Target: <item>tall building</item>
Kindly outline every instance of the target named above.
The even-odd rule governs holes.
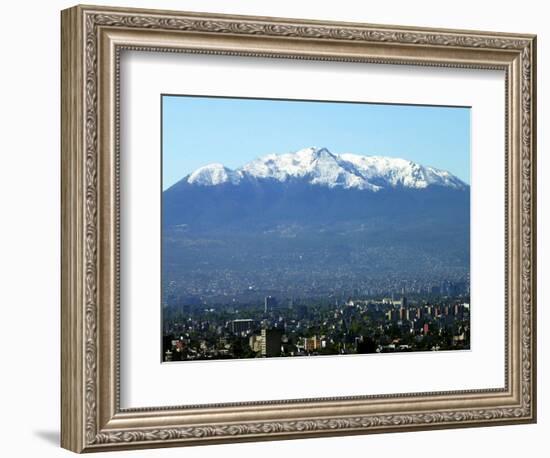
[[[262,341],[261,342],[261,354],[265,357],[269,357],[280,356],[281,352],[282,336],[283,332],[279,329],[267,329],[263,328],[261,332]]]
[[[275,297],[271,296],[266,296],[264,300],[264,313],[266,313],[271,309],[277,304]]]
[[[254,325],[254,321],[251,319],[237,319],[232,321],[231,325],[231,329],[233,333],[239,335],[252,329]]]
[[[251,335],[249,338],[249,345],[252,351],[256,353],[260,352],[262,349],[262,343],[263,339],[262,336],[256,335]]]

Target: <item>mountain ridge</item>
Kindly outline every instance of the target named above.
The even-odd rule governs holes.
[[[183,178],[172,187],[182,182],[192,185],[201,186],[238,185],[249,182],[274,181],[285,183],[293,181],[301,181],[307,184],[335,188],[365,190],[376,192],[387,189],[403,188],[414,189],[423,189],[434,186],[438,186],[461,190],[468,189],[468,185],[448,171],[429,166],[425,166],[405,159],[373,155],[369,156],[350,153],[334,154],[324,147],[309,147],[290,153],[265,155],[253,160],[234,170],[227,167],[220,163],[212,163],[199,168]]]

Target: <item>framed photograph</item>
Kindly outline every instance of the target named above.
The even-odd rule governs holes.
[[[100,7],[78,6],[62,11],[62,447],[81,452],[536,422],[536,161],[536,39],[533,35]]]

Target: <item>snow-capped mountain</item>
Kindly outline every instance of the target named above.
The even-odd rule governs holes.
[[[447,231],[449,226],[462,227],[469,219],[469,186],[448,172],[401,159],[376,156],[363,156],[349,153],[333,154],[325,148],[308,148],[292,153],[267,155],[252,161],[239,168],[232,170],[219,163],[207,165],[198,169],[163,192],[163,227],[183,226],[200,232],[229,230],[256,231],[283,225],[296,225],[301,227],[340,226],[352,227],[375,224],[379,228],[385,227],[388,236],[406,225],[412,225],[424,235],[436,230]]]
[[[291,153],[267,155],[254,160],[235,170],[230,169],[218,163],[207,165],[196,170],[184,179],[188,184],[204,186],[215,186],[228,183],[236,185],[242,182],[273,180],[284,183],[295,181],[302,181],[309,184],[333,188],[379,191],[383,189],[399,188],[422,189],[432,186],[440,186],[456,189],[465,189],[467,185],[449,172],[432,167],[424,166],[405,159],[376,156],[365,156],[351,153],[333,154],[326,148],[311,147]]]
[[[350,154],[333,154],[325,148],[307,148],[294,153],[266,155],[233,170],[218,163],[199,168],[162,193],[162,220],[163,278],[189,281],[192,287],[206,280],[214,291],[223,282],[253,281],[261,270],[270,281],[263,286],[268,289],[278,282],[287,286],[303,283],[313,278],[331,291],[341,290],[343,277],[351,282],[374,275],[393,275],[397,272],[409,276],[432,278],[435,272],[466,272],[469,264],[470,188],[450,173],[402,159]],[[245,296],[249,300],[247,285]]]
[[[226,167],[219,163],[213,163],[198,169],[189,175],[187,179],[187,183],[208,186],[213,186],[226,183],[238,184],[242,178],[242,174]]]

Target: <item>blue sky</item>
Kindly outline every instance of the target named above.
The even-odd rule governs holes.
[[[219,162],[230,168],[236,168],[255,158],[266,154],[291,152],[311,146],[326,147],[333,153],[348,152],[367,155],[380,155],[405,158],[423,164],[447,170],[466,182],[470,183],[470,109],[461,107],[444,107],[333,102],[289,101],[278,100],[176,96],[162,96],[163,125],[163,190],[198,168],[213,162]]]

